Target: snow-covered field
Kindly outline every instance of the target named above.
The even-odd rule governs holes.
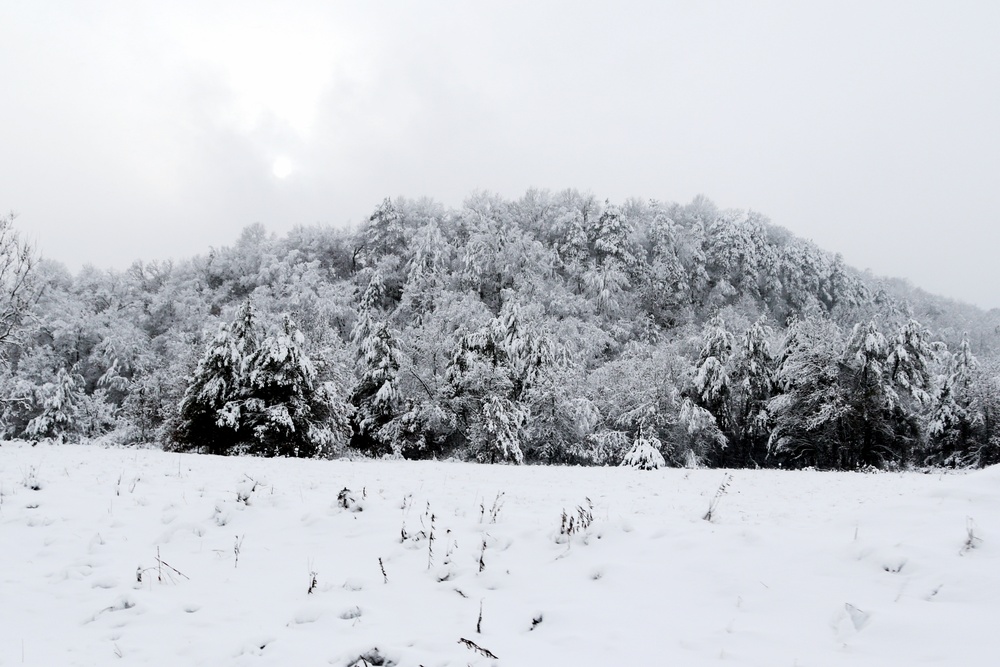
[[[144,450],[7,443],[0,447],[0,664],[5,665],[425,665],[984,665],[996,665],[1000,651],[1000,469],[957,475],[734,471],[711,522],[703,519],[726,471],[551,468],[384,461],[315,461],[209,457]]]

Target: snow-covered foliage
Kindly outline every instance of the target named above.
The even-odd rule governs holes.
[[[394,335],[391,331],[388,323],[377,319],[378,304],[383,299],[385,291],[382,275],[377,271],[370,271],[369,282],[363,293],[358,314],[351,336],[357,351],[357,361],[360,377],[353,390],[351,400],[357,411],[358,434],[363,444],[357,445],[376,453],[394,451],[393,442],[388,442],[382,430],[396,415],[401,398],[397,389],[400,366],[400,352]]]
[[[1000,333],[992,316],[929,297],[892,281],[878,282],[750,211],[720,210],[702,196],[687,205],[635,200],[609,202],[571,190],[557,193],[531,191],[517,201],[480,191],[455,210],[427,200],[385,199],[357,230],[299,227],[279,239],[258,223],[247,228],[232,246],[180,262],[138,263],[122,273],[85,268],[75,277],[54,263],[28,261],[34,287],[13,338],[4,339],[0,312],[0,427],[6,435],[197,447],[204,451],[328,455],[346,448],[368,455],[618,465],[641,431],[670,445],[665,463],[737,467],[799,466],[980,465],[1000,459],[1000,396],[996,363]],[[974,347],[979,364],[962,371],[953,353],[970,355]],[[293,313],[302,337],[283,330],[282,314]],[[70,374],[75,381],[67,403],[55,395]],[[0,225],[0,238],[10,238],[10,221]]]
[[[76,375],[60,367],[54,382],[44,384],[40,389],[38,398],[41,405],[41,413],[29,421],[25,430],[27,436],[33,438],[57,438],[61,441],[74,432],[77,414],[79,409],[80,395],[79,386],[82,380]]]
[[[640,432],[633,445],[622,461],[622,465],[637,468],[643,470],[654,470],[665,466],[666,462],[660,451],[662,445],[658,438]]]
[[[181,403],[177,439],[183,446],[202,449],[217,454],[253,454],[267,456],[311,457],[328,455],[340,450],[350,434],[348,423],[351,407],[339,399],[328,383],[320,383],[311,360],[303,351],[304,337],[289,316],[284,317],[280,332],[261,338],[253,306],[248,300],[240,309],[232,325],[223,324],[202,358]]]

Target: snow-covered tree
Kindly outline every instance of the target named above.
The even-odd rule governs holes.
[[[250,454],[266,456],[314,457],[329,454],[333,445],[346,441],[350,407],[337,399],[330,387],[318,382],[313,364],[303,350],[304,340],[291,318],[285,316],[280,333],[261,338],[253,305],[248,300],[238,310],[232,325],[223,324],[205,352],[188,386],[180,407],[180,421],[174,437],[182,447],[197,448],[216,454]]]
[[[458,337],[448,368],[447,377],[452,393],[451,404],[473,451],[511,451],[505,457],[516,462],[521,462],[521,445],[530,414],[527,408],[531,391],[544,367],[553,360],[552,345],[547,332],[529,325],[520,306],[515,301],[507,301],[499,314],[483,327]],[[502,442],[497,441],[498,433],[507,434]],[[513,454],[515,442],[518,454]]]
[[[588,230],[592,252],[597,264],[603,265],[611,263],[619,266],[623,269],[635,265],[637,261],[631,239],[632,230],[630,222],[619,207],[606,201],[604,210],[593,225]]]
[[[733,392],[730,375],[730,363],[735,342],[732,334],[727,328],[724,320],[717,316],[705,324],[702,335],[702,346],[695,369],[693,383],[693,399],[695,403],[712,414],[723,432],[728,431],[733,424],[732,407],[732,396]]]
[[[528,393],[527,405],[530,418],[525,438],[527,445],[525,449],[525,458],[538,462],[562,464],[584,464],[595,463],[592,440],[603,420],[601,413],[595,402],[587,394],[587,372],[566,364],[547,368],[540,376]]]
[[[352,331],[352,341],[357,352],[357,364],[360,376],[351,393],[351,404],[355,407],[356,431],[355,446],[376,453],[388,453],[398,449],[398,444],[388,440],[380,430],[397,414],[401,397],[398,390],[400,362],[400,353],[397,341],[387,322],[379,319],[376,305],[381,298],[383,288],[380,275],[377,271],[371,273],[369,283],[362,296],[361,305],[355,325]]]
[[[945,372],[939,381],[928,416],[928,442],[924,463],[951,466],[994,463],[1000,460],[997,450],[998,435],[994,433],[998,402],[995,387],[997,378],[984,373],[979,361],[972,352],[967,334],[962,339],[958,350],[948,356]]]
[[[37,256],[31,244],[23,240],[13,226],[14,214],[0,215],[0,354],[3,354],[5,344],[12,341],[28,312],[39,297],[41,286],[36,278]]]
[[[81,400],[81,392],[80,387],[82,380],[79,375],[60,368],[54,381],[46,383],[39,389],[39,397],[41,412],[28,423],[24,434],[31,438],[56,438],[60,440],[72,440],[78,431],[79,404]]]
[[[780,459],[798,465],[839,466],[849,417],[852,407],[844,375],[847,371],[841,360],[844,342],[842,333],[835,323],[822,318],[806,317],[792,323],[786,334],[775,377],[778,393],[768,402],[767,409],[773,421],[768,443],[769,450]]]
[[[248,300],[238,308],[233,324],[221,324],[217,333],[205,351],[187,387],[179,409],[179,422],[174,438],[182,447],[200,449],[212,454],[230,454],[245,438],[240,432],[240,402],[249,384],[247,362],[257,347],[256,313],[252,303]]]
[[[474,426],[473,447],[477,460],[490,463],[502,462],[523,463],[524,459],[522,449],[527,411],[521,404],[506,398],[495,395],[488,395],[481,405],[481,417]]]
[[[302,348],[304,339],[291,318],[285,315],[281,333],[266,337],[246,361],[246,386],[242,391],[240,429],[246,438],[241,444],[249,453],[268,456],[312,457],[330,455],[338,441],[342,446],[349,432],[350,406],[337,398],[329,385],[319,383],[312,363]]]
[[[665,466],[666,462],[661,452],[662,444],[659,439],[640,430],[631,448],[625,456],[621,465],[646,470],[658,469]]]
[[[731,466],[762,466],[767,453],[766,441],[770,433],[770,421],[766,406],[773,394],[774,361],[770,352],[768,339],[772,333],[761,318],[747,328],[740,340],[731,362],[732,374],[731,424],[727,436],[730,446],[720,453],[720,464]]]
[[[900,386],[893,381],[893,355],[904,350],[899,347],[890,348],[890,341],[883,335],[874,321],[855,324],[847,343],[843,362],[851,370],[846,389],[850,407],[848,430],[849,443],[841,452],[842,467],[880,466],[889,461],[897,461],[908,453],[918,435],[912,422],[908,423],[899,391]]]
[[[890,342],[891,347],[886,362],[890,379],[897,386],[901,396],[906,396],[920,407],[930,404],[930,391],[932,382],[931,365],[941,346],[930,341],[930,332],[917,321],[910,319],[900,327]]]
[[[390,254],[403,254],[405,247],[405,230],[401,213],[397,205],[387,197],[379,205],[369,218],[368,223],[363,229],[361,255],[365,262],[365,266],[374,267],[380,258]]]
[[[640,303],[656,322],[666,326],[676,325],[689,314],[687,310],[690,305],[690,291],[687,272],[681,258],[682,230],[658,204],[654,204],[654,212],[647,231],[649,249],[647,261],[643,266],[644,274],[637,287]]]

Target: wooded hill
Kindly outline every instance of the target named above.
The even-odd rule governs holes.
[[[137,263],[123,273],[86,268],[76,275],[48,260],[33,265],[32,279],[41,292],[15,334],[4,342],[2,425],[6,438],[143,443],[223,454],[286,456],[389,455],[541,463],[619,465],[631,450],[657,451],[672,465],[765,466],[843,468],[988,464],[1000,460],[1000,385],[998,315],[934,297],[896,281],[878,281],[750,211],[720,211],[704,197],[685,205],[633,200],[615,205],[575,191],[531,192],[517,200],[476,193],[457,211],[428,200],[385,200],[357,230],[304,225],[277,239],[258,224],[246,228],[235,244],[184,261]]]

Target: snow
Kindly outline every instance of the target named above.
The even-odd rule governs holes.
[[[364,664],[426,665],[993,665],[1000,582],[1000,468],[959,475],[903,474],[492,466],[447,462],[270,460],[80,446],[4,443],[0,453],[0,665],[341,665]],[[732,476],[709,521],[701,520],[728,473]]]

